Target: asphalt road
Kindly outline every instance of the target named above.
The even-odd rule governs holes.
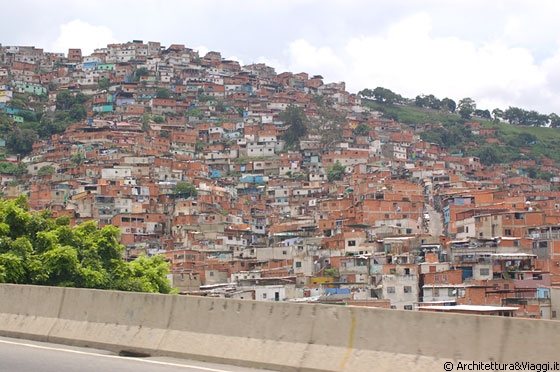
[[[122,357],[103,350],[70,347],[62,345],[36,342],[25,340],[0,337],[0,372],[116,372],[239,372],[254,372],[263,370],[185,360],[170,358],[140,358]]]

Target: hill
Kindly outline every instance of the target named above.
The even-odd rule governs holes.
[[[467,155],[479,156],[484,164],[509,163],[516,160],[534,160],[538,162],[543,158],[547,158],[560,161],[560,132],[557,128],[549,127],[511,125],[501,120],[491,120],[474,116],[467,120],[458,113],[419,107],[405,100],[398,103],[384,103],[364,98],[364,105],[383,114],[383,118],[392,119],[401,123],[406,123],[419,132],[423,140],[437,144],[452,153]],[[480,123],[480,127],[485,129],[486,135],[481,135],[477,125],[471,126],[472,122]]]

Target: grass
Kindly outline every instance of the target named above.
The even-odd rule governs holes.
[[[390,105],[382,104],[371,101],[364,101],[364,105],[365,105],[373,110],[383,112],[384,117],[391,118],[401,123],[413,125],[419,125],[427,123],[434,123],[451,124],[459,121],[462,119],[457,114],[422,108],[414,106],[400,105]]]
[[[530,149],[530,158],[537,160],[544,157],[560,161],[560,129],[554,128],[517,126],[500,122],[496,122],[478,118],[469,119],[469,121],[480,122],[483,127],[497,129],[497,135],[495,136],[508,145],[503,146],[503,151],[510,151],[517,150],[514,144],[520,137],[527,138],[534,138],[534,140],[522,147]],[[364,105],[373,110],[382,112],[384,117],[393,119],[401,123],[414,126],[430,123],[436,124],[441,123],[446,127],[450,127],[458,125],[464,125],[465,121],[458,114],[439,111],[430,109],[420,108],[413,105],[390,105],[364,100]],[[481,137],[479,143],[485,143],[485,138]],[[464,147],[466,143],[463,144],[455,147]],[[438,144],[444,146],[443,142]]]

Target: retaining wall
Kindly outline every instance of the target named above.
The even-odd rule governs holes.
[[[495,362],[504,363],[527,362],[539,363],[560,361],[557,348],[560,343],[560,322],[496,317],[392,310],[369,308],[254,301],[65,288],[1,284],[0,289],[0,335],[81,346],[100,348],[116,352],[125,351],[178,357],[285,371],[359,371],[385,370],[444,371],[444,362]]]

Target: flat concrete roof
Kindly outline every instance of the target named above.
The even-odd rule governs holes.
[[[419,307],[419,309],[426,309],[448,311],[469,311],[482,312],[505,311],[514,311],[518,310],[518,307],[505,307],[497,306],[475,305],[456,305],[454,306],[429,306]]]

